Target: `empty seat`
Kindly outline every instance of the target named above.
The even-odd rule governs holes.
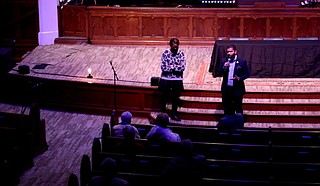
[[[247,180],[258,181],[268,181],[270,177],[270,165],[268,162],[250,161],[241,161],[221,160],[209,159],[207,160],[208,164],[208,169],[205,176],[206,178],[223,179]]]

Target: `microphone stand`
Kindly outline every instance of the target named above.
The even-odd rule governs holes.
[[[113,74],[114,86],[114,109],[112,114],[115,114],[116,112],[116,80],[120,80],[119,79],[116,72],[114,67],[112,63],[112,61],[110,61],[110,64],[112,68],[113,72],[114,76]]]

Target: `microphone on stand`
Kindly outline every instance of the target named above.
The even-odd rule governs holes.
[[[117,75],[112,63],[112,60],[110,60],[110,64],[114,73],[114,78],[115,76],[116,80],[120,80],[119,79]]]

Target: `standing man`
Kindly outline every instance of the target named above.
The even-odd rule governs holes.
[[[249,77],[249,72],[246,60],[241,58],[237,55],[237,50],[235,45],[230,45],[226,47],[227,57],[220,60],[221,61],[219,70],[218,74],[224,78],[221,85],[222,101],[222,105],[224,110],[224,115],[234,115],[235,113],[239,113],[243,114],[242,104],[243,102],[243,97],[246,91],[245,88],[244,80]]]
[[[160,80],[159,89],[161,93],[161,112],[166,112],[166,105],[169,98],[170,92],[172,93],[172,108],[171,119],[178,121],[182,121],[178,115],[177,109],[179,104],[179,98],[184,88],[183,85],[183,73],[186,67],[186,58],[184,53],[179,48],[179,40],[176,38],[172,38],[169,43],[170,48],[165,50],[162,54],[161,59],[161,71],[162,71]]]

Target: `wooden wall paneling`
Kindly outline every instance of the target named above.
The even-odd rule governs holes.
[[[218,22],[219,28],[218,33],[218,37],[224,37],[228,38],[233,37],[240,37],[240,32],[239,27],[240,23],[240,19],[236,17],[218,17]]]
[[[165,36],[164,27],[165,29],[165,18],[157,16],[141,16],[141,37],[146,38],[164,38]]]
[[[142,17],[139,17],[138,31],[138,37],[142,38],[143,34],[142,35],[143,26],[142,21]]]
[[[117,20],[118,22],[118,37],[132,37],[137,38],[139,35],[139,17],[135,15],[126,15],[122,16],[119,16]]]
[[[163,23],[164,27],[163,25],[164,34],[164,38],[168,38],[168,22],[169,18],[166,17],[162,20],[164,21]]]
[[[266,21],[267,19],[265,17],[251,16],[248,18],[244,18],[244,22],[245,28],[244,33],[244,37],[260,39],[264,38],[266,35]]]
[[[271,28],[272,30],[271,24],[271,20],[272,19],[268,18],[266,20],[266,27],[265,32],[266,30],[265,37],[271,37]]]
[[[194,34],[193,33],[194,31],[193,26],[194,28],[193,23],[193,18],[194,17],[190,16],[187,18],[189,19],[188,28],[189,34],[189,38],[192,39]]]
[[[242,17],[240,17],[240,21],[239,28],[240,34],[239,32],[240,36],[241,37],[245,37],[245,31],[244,18]]]
[[[189,38],[189,34],[188,30],[189,22],[188,17],[178,16],[174,17],[172,17],[168,18],[168,37],[188,38]]]
[[[64,6],[61,11],[61,16],[62,36],[69,36],[84,37],[88,37],[88,13],[85,6],[73,6],[69,5],[71,6]]]
[[[113,96],[112,92],[106,92],[105,90],[101,89],[90,88],[84,87],[78,87],[73,90],[73,94],[72,99],[73,104],[81,106],[94,107],[98,107],[103,108],[112,105],[113,101]],[[81,94],[78,93],[81,92]]]
[[[215,17],[207,16],[201,16],[197,17],[194,17],[192,21],[193,30],[191,38],[199,39],[204,38],[202,39],[208,38],[213,39],[218,38],[218,28],[217,20]]]
[[[219,39],[219,33],[220,25],[218,23],[218,18],[216,15],[214,18],[213,26],[214,32],[213,30],[214,36],[214,37],[216,40]]]
[[[151,92],[148,92],[144,94],[144,103],[145,107],[144,109],[148,110],[152,110],[154,108],[160,108],[160,97],[158,92],[157,89]]]
[[[299,17],[297,20],[297,37],[319,37],[320,35],[320,17]]]
[[[294,30],[293,19],[295,18],[291,17],[279,17],[277,18],[269,18],[270,22],[270,33],[268,37],[275,37],[292,38],[293,36],[293,28]]]
[[[103,18],[105,18],[104,17],[97,15],[90,15],[89,18],[90,18],[89,34],[91,39],[96,39],[96,37],[103,37],[104,35],[107,36],[106,32],[105,34],[104,31],[104,26],[108,27],[108,25]]]
[[[297,37],[297,32],[298,28],[297,23],[297,18],[296,17],[292,19],[292,26],[293,24],[292,31],[292,36],[295,40]]]
[[[138,93],[137,92],[133,92],[117,91],[117,99],[116,101],[117,107],[122,108],[126,108],[132,110],[137,110],[142,109],[142,111],[144,106],[145,105],[141,106],[140,103],[143,104],[143,94],[142,96]]]

